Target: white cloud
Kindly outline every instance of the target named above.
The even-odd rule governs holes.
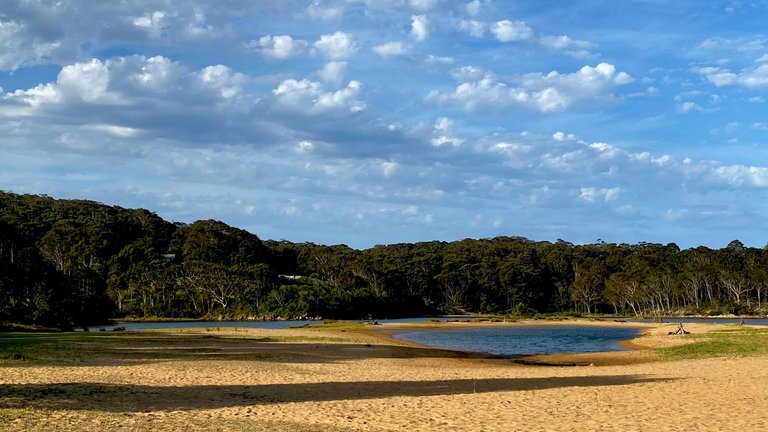
[[[402,56],[408,54],[410,47],[402,42],[389,42],[376,46],[372,49],[380,56],[386,58],[391,57]]]
[[[486,77],[492,77],[492,74],[486,71],[480,66],[463,66],[463,67],[455,69],[450,72],[452,77],[458,82],[476,81]]]
[[[167,14],[163,11],[155,11],[133,19],[132,21],[133,25],[147,32],[151,37],[156,38],[160,37],[162,34],[164,26],[164,19]]]
[[[31,129],[23,135],[35,135],[38,124],[45,125],[46,142],[38,147],[68,148],[78,152],[120,152],[125,155],[139,150],[154,139],[163,139],[195,145],[200,142],[210,143],[223,140],[235,143],[248,136],[254,139],[258,135],[247,128],[258,123],[248,113],[255,101],[242,97],[250,78],[222,65],[211,65],[198,70],[190,70],[178,63],[163,57],[130,56],[111,58],[103,61],[98,59],[67,65],[61,69],[55,81],[41,84],[28,89],[20,89],[0,97],[0,128],[9,121],[21,121]],[[141,136],[143,141],[127,146],[115,143]]]
[[[284,59],[298,55],[302,53],[306,49],[308,45],[307,41],[295,39],[288,35],[280,35],[274,36],[268,35],[260,38],[258,41],[254,40],[246,44],[247,47],[256,49],[266,57],[276,59]]]
[[[448,93],[433,91],[428,94],[427,99],[439,103],[455,103],[463,106],[465,110],[523,108],[548,113],[599,103],[612,102],[615,98],[611,91],[614,87],[630,83],[633,79],[625,72],[617,72],[614,66],[606,63],[602,63],[594,67],[584,66],[579,71],[569,74],[562,74],[553,71],[547,74],[528,74],[514,80],[518,86],[514,87],[492,75],[487,73],[478,78],[479,73],[470,74],[465,71],[458,77],[468,79],[457,86],[454,92]]]
[[[412,38],[418,41],[422,41],[426,40],[429,35],[429,21],[425,15],[412,15],[411,18],[411,32],[410,34]]]
[[[570,56],[576,58],[585,58],[592,57],[594,54],[590,51],[595,45],[587,41],[572,39],[566,35],[562,35],[560,36],[544,36],[538,39],[541,44],[549,49],[557,51],[561,51]]]
[[[425,63],[432,65],[448,65],[453,64],[455,61],[454,57],[430,55],[425,59]]]
[[[757,51],[765,49],[766,40],[763,37],[750,39],[748,38],[743,38],[731,39],[715,37],[704,40],[698,47],[698,48],[706,50],[725,50],[748,51]]]
[[[318,0],[314,0],[306,9],[307,14],[312,18],[326,21],[337,20],[342,17],[345,11],[343,6],[339,4],[329,5],[324,5]]]
[[[540,41],[545,47],[556,50],[563,50],[575,48],[584,49],[588,49],[594,46],[592,43],[585,41],[572,39],[566,35],[562,35],[560,36],[544,36],[540,38]]]
[[[732,186],[749,186],[759,188],[768,188],[768,168],[760,167],[737,165],[720,166],[713,169],[712,172],[716,178]]]
[[[756,130],[768,130],[768,124],[761,122],[755,122],[751,127]]]
[[[359,48],[357,44],[354,40],[351,34],[338,31],[333,34],[322,35],[319,40],[314,43],[314,47],[317,49],[327,57],[334,60],[347,58],[353,55]]]
[[[381,168],[382,172],[385,177],[390,177],[396,173],[399,167],[399,164],[395,162],[391,161],[386,161],[388,162],[382,162],[381,164]]]
[[[768,54],[764,54],[755,61],[759,63],[765,62],[768,62]]]
[[[322,69],[317,72],[317,74],[323,82],[331,83],[337,85],[341,85],[344,79],[346,72],[347,66],[346,62],[335,61],[331,61],[324,65]]]
[[[458,24],[459,29],[468,33],[472,36],[480,38],[484,35],[486,27],[486,23],[480,21],[472,20],[461,20]]]
[[[87,63],[80,63],[64,67],[60,72],[57,79],[58,88],[68,95],[76,95],[88,102],[97,102],[104,99],[107,94],[107,89],[110,80],[108,67],[98,59],[94,59]]]
[[[171,46],[232,35],[232,30],[221,19],[232,13],[243,12],[246,7],[242,2],[170,2],[159,0],[142,0],[99,2],[98,6],[85,0],[62,1],[29,0],[27,1],[4,2],[0,19],[0,70],[14,70],[21,67],[45,64],[65,65],[77,62],[126,43],[136,52],[144,52],[141,48],[143,44],[161,41],[163,46]]]
[[[273,92],[280,106],[288,110],[309,114],[316,114],[331,110],[346,110],[352,112],[358,112],[365,109],[365,104],[357,98],[362,88],[362,83],[355,81],[350,81],[347,87],[334,91],[326,91],[321,83],[305,79],[301,80],[290,79],[282,82]]]
[[[23,66],[30,65],[34,65],[48,62],[48,58],[54,54],[60,47],[60,42],[56,41],[46,41],[33,37],[28,34],[28,29],[22,24],[12,21],[3,21],[0,15],[0,70],[15,70]]]
[[[470,16],[475,16],[479,14],[481,12],[482,4],[480,0],[472,0],[465,5],[465,8],[467,12]]]
[[[210,89],[214,89],[223,99],[230,99],[241,95],[243,85],[247,83],[248,80],[246,76],[240,73],[236,73],[226,66],[222,65],[214,65],[203,68],[197,75],[201,82],[202,86]]]
[[[491,31],[499,41],[504,42],[521,41],[529,39],[533,36],[533,30],[527,26],[525,22],[519,21],[502,20],[494,23],[491,27]]]
[[[600,188],[589,187],[585,188],[581,188],[579,198],[582,201],[589,203],[603,203],[613,201],[618,198],[622,190],[618,187],[608,188]]]
[[[756,89],[768,88],[768,64],[764,64],[755,68],[745,69],[740,72],[736,73],[726,69],[711,67],[699,68],[698,72],[717,87],[732,86],[737,86]]]
[[[688,101],[687,101],[683,103],[678,107],[678,111],[682,113],[686,113],[694,111],[698,111],[701,112],[705,110],[698,104],[694,102]]]
[[[409,4],[415,9],[421,11],[426,11],[431,9],[441,0],[409,0]]]
[[[459,138],[454,135],[454,122],[446,117],[439,117],[434,124],[434,136],[430,141],[431,144],[436,147],[448,146],[456,148],[460,146],[464,141],[463,139]]]
[[[302,153],[306,153],[310,152],[315,149],[314,148],[314,144],[312,142],[305,140],[299,142],[297,148],[297,152]]]
[[[576,135],[572,134],[566,134],[562,131],[558,131],[553,134],[552,137],[555,140],[561,142],[568,140],[575,140],[577,139]]]
[[[667,209],[662,216],[665,220],[670,221],[676,221],[684,219],[689,213],[687,209],[681,209],[675,210],[671,209]]]

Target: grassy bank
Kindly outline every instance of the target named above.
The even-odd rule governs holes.
[[[266,349],[267,345],[279,343],[290,344],[328,343],[349,342],[346,338],[274,335],[267,337],[254,337],[243,331],[242,337],[238,336],[238,329],[229,328],[224,332],[217,328],[210,329],[128,332],[14,333],[0,333],[0,366],[11,363],[56,364],[66,365],[88,363],[113,364],[152,360],[261,360],[276,355],[273,350]]]
[[[661,349],[660,351],[666,359],[693,359],[715,357],[746,356],[768,354],[768,328],[754,328],[742,327],[732,329],[713,331],[703,334],[693,334],[682,336],[691,342],[678,346]]]

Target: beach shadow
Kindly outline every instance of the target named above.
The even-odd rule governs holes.
[[[7,358],[19,358],[17,362],[0,364],[0,370],[5,367],[67,366],[116,366],[128,364],[132,365],[171,361],[253,361],[291,363],[331,363],[364,358],[502,358],[498,356],[428,348],[366,343],[341,343],[299,338],[294,342],[287,342],[283,339],[266,337],[238,337],[209,334],[127,333],[94,333],[90,335],[77,334],[17,335],[0,337],[0,353]]]
[[[8,384],[0,384],[0,408],[17,408],[32,407],[37,408],[116,412],[172,411],[206,409],[286,403],[373,399],[403,396],[414,397],[477,394],[497,392],[509,392],[551,389],[569,387],[591,387],[618,386],[669,381],[665,378],[652,378],[635,375],[613,375],[609,376],[581,376],[573,377],[439,380],[435,381],[374,381],[278,384],[233,386],[229,385],[175,386],[116,385],[100,383]]]

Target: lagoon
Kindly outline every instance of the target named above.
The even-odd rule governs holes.
[[[512,357],[525,355],[567,353],[600,352],[626,350],[619,342],[638,337],[643,329],[634,327],[604,327],[557,325],[536,326],[532,325],[513,327],[487,327],[439,330],[422,330],[408,331],[396,334],[395,338],[437,348],[473,352]]]

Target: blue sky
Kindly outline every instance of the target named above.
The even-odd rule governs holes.
[[[389,243],[517,235],[539,240],[678,243],[681,247],[723,247],[733,238],[761,248],[768,240],[768,114],[768,1],[601,1],[297,0],[279,1],[128,0],[117,2],[27,0],[0,4],[0,189],[147,208],[170,220],[186,222],[213,217],[266,238],[366,247]]]

